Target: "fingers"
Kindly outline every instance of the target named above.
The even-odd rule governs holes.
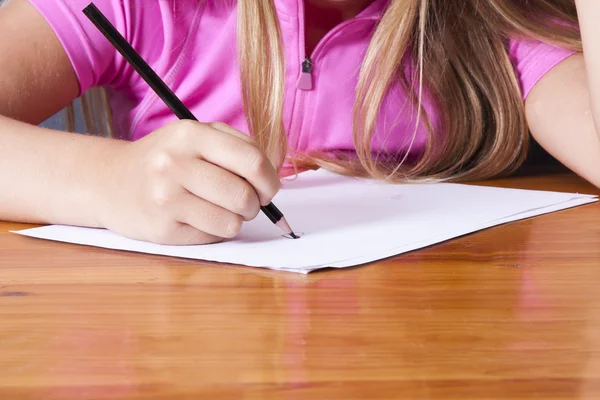
[[[186,160],[179,173],[182,186],[191,193],[223,208],[235,214],[241,215],[245,221],[249,221],[255,218],[260,210],[260,204],[258,196],[255,190],[248,182],[236,175],[230,172],[212,164],[198,159]]]
[[[256,145],[254,139],[240,131],[224,123],[218,122],[214,122],[207,125],[215,129],[231,135],[241,139],[250,144]]]
[[[151,239],[154,243],[165,245],[178,246],[201,245],[217,243],[223,241],[223,238],[206,233],[186,224],[178,222],[175,222],[170,224],[168,231]]]
[[[233,213],[206,200],[197,197],[190,193],[186,192],[180,195],[177,200],[172,211],[172,215],[177,221],[190,226],[197,230],[216,237],[223,238],[232,238],[236,236],[241,229],[243,223],[243,219],[240,215]]]
[[[261,205],[267,205],[277,193],[280,187],[279,177],[276,170],[269,160],[258,148],[248,141],[233,134],[223,134],[223,130],[211,128],[203,130],[200,134],[194,135],[195,142],[194,149],[201,158],[247,180],[254,188],[259,198]]]

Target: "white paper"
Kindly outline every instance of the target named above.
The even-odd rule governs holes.
[[[294,240],[283,237],[282,232],[261,214],[254,220],[245,224],[237,238],[216,244],[199,246],[167,246],[137,241],[122,237],[106,230],[54,225],[14,232],[23,235],[43,239],[121,250],[305,273],[328,267],[341,268],[364,264],[418,249],[490,227],[598,201],[597,196],[566,193],[497,188],[448,183],[395,185],[374,181],[345,177],[321,170],[302,173],[294,181],[286,181],[274,202],[281,210],[294,230],[302,233],[302,239]]]

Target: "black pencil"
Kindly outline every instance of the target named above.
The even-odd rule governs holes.
[[[94,4],[90,3],[87,7],[84,8],[83,12],[119,52],[140,75],[173,112],[180,119],[184,119],[198,121],[192,113],[170,89],[145,61],[133,48]],[[272,202],[265,206],[261,206],[261,210],[275,225],[279,227],[294,239],[298,238],[294,233],[281,212]]]

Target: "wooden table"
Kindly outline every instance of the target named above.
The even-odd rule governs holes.
[[[381,263],[348,270],[319,272],[306,276],[246,268],[201,264],[191,261],[111,251],[25,238],[7,232],[26,226],[0,223],[0,399],[358,399],[600,399],[600,207],[598,203],[491,229]],[[544,177],[527,177],[492,183],[509,187],[600,193],[569,173]]]

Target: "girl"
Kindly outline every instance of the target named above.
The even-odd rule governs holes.
[[[587,180],[600,187],[600,137],[595,123],[600,116],[600,44],[593,39],[600,37],[600,4],[595,0],[157,0],[96,0],[96,5],[203,123],[179,121],[82,13],[89,0],[11,0],[0,11],[0,219],[27,222],[69,224],[106,228],[128,237],[168,244],[196,244],[216,242],[236,235],[242,223],[257,216],[260,205],[269,203],[279,189],[279,172],[286,166],[320,166],[344,173],[394,181],[431,180],[457,181],[486,179],[515,171],[526,155],[529,131],[546,150]],[[65,107],[82,95],[90,135],[48,131],[36,125]]]

